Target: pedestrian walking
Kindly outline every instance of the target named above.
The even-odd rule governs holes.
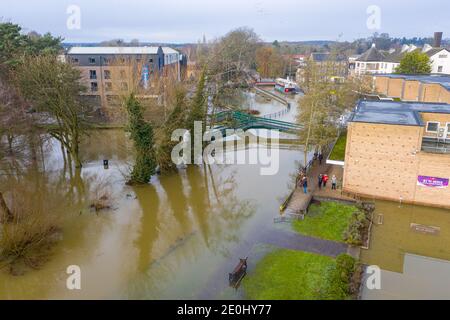
[[[321,166],[323,158],[323,154],[321,152],[318,157],[319,159],[319,163]]]
[[[334,175],[333,175],[331,180],[332,184],[332,190],[337,190],[337,177]]]
[[[326,188],[326,185],[329,179],[328,175],[326,174],[324,174],[322,179],[323,183],[323,187]]]
[[[322,187],[323,179],[323,175],[321,174],[319,174],[318,179],[318,186],[320,190]]]
[[[303,180],[302,187],[303,185],[304,194],[307,194],[308,182],[306,177],[304,177]]]

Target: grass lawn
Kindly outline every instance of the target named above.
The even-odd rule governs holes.
[[[335,265],[335,260],[329,257],[298,251],[284,249],[280,249],[266,255],[257,265],[254,271],[251,271],[243,280],[243,286],[247,299],[264,300],[307,300],[320,299],[319,290],[326,286],[326,276],[327,272],[331,266]]]
[[[323,239],[343,242],[343,235],[349,226],[352,213],[356,211],[356,207],[333,202],[324,202],[320,205],[312,204],[310,209],[304,220],[295,220],[292,224],[294,230],[304,235],[311,236]]]
[[[329,157],[330,160],[340,161],[344,161],[345,159],[345,154],[347,138],[347,133],[345,132],[341,134],[333,148],[333,149]]]

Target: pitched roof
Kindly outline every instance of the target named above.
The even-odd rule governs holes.
[[[311,59],[316,62],[334,61],[337,62],[347,61],[347,58],[341,55],[333,55],[330,53],[320,53],[314,52],[316,53],[311,53]]]
[[[372,46],[372,47],[361,55],[356,61],[369,62],[375,62],[384,61],[385,57],[385,55],[378,50],[375,46]]]
[[[388,62],[399,63],[406,53],[415,52],[422,52],[422,48],[417,48],[411,51],[405,51],[397,50],[390,54],[386,56],[384,60],[381,61]],[[432,48],[424,53],[431,57],[440,52],[443,50],[449,51],[445,48]]]
[[[430,57],[431,57],[440,52],[444,50],[445,50],[449,51],[445,48],[433,48],[431,49],[426,52],[425,53]]]

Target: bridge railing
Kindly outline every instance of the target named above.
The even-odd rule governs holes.
[[[239,126],[252,126],[263,125],[268,127],[268,129],[279,129],[283,130],[283,129],[292,131],[301,129],[303,127],[294,123],[271,119],[260,117],[258,117],[237,111],[223,111],[215,115],[215,119],[219,122],[227,120],[234,120],[239,122]]]

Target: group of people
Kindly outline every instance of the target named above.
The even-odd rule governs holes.
[[[319,160],[319,164],[321,165],[324,157],[323,156],[322,152],[317,152],[317,150],[314,154],[314,160]]]
[[[319,189],[326,188],[326,186],[329,180],[329,176],[326,174],[319,174],[318,179],[318,185]],[[334,174],[331,179],[331,184],[332,190],[336,190],[337,188],[337,178]]]

